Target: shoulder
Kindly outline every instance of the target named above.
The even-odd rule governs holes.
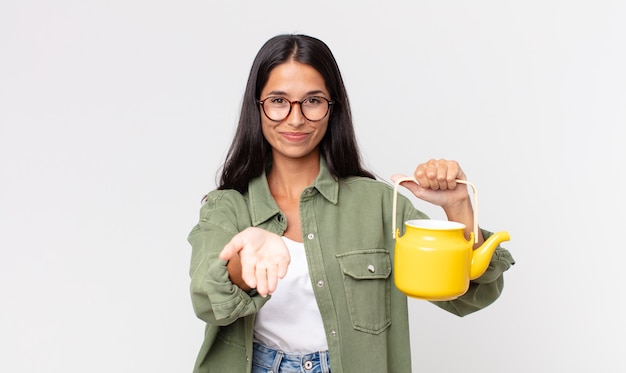
[[[366,177],[347,177],[339,181],[340,188],[347,189],[355,192],[364,193],[369,196],[392,197],[394,192],[394,186],[388,182],[377,179],[373,179]]]
[[[367,201],[373,202],[378,204],[382,203],[383,204],[391,203],[394,195],[394,186],[387,182],[381,180],[364,177],[348,177],[339,180],[340,199],[353,199],[360,200],[363,204]],[[404,197],[399,191],[398,196],[398,200],[400,203],[404,203]]]
[[[394,204],[394,184],[382,180],[363,177],[349,177],[340,180],[340,199],[346,200],[346,199],[358,201],[360,204],[372,206],[372,204],[378,205],[386,211],[391,211]],[[412,218],[426,218],[427,216],[422,212],[416,209],[410,198],[405,195],[405,192],[401,186],[397,191],[396,202],[398,211],[405,216]]]
[[[340,184],[344,184],[348,186],[353,186],[360,187],[368,189],[377,190],[386,190],[393,191],[393,185],[385,181],[377,179],[373,179],[368,177],[356,176],[351,176],[344,178],[340,179]]]
[[[210,209],[221,203],[229,203],[241,201],[245,201],[246,197],[236,190],[232,189],[228,189],[226,190],[214,190],[205,195],[202,201],[203,208],[205,207]]]
[[[200,212],[200,221],[220,226],[226,225],[229,226],[236,226],[240,225],[239,219],[244,216],[248,216],[247,211],[248,211],[247,196],[235,190],[213,190],[206,195],[202,201],[202,206]]]

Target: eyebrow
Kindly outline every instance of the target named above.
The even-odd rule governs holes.
[[[305,98],[308,97],[319,95],[324,96],[326,95],[324,91],[320,90],[314,90],[307,92],[304,96]],[[275,91],[268,92],[267,96],[287,96],[288,94],[287,92],[283,91],[277,91],[279,90]]]

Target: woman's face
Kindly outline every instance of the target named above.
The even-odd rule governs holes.
[[[262,129],[265,138],[272,147],[273,158],[282,157],[290,159],[301,159],[309,157],[319,157],[319,144],[327,129],[330,112],[318,121],[312,121],[303,116],[301,104],[293,103],[288,116],[278,122],[270,120],[260,109]],[[308,98],[315,97],[312,102],[322,102],[319,98],[331,99],[324,80],[320,73],[311,66],[297,62],[289,61],[275,67],[270,73],[268,81],[262,90],[260,100],[268,100],[267,109],[270,100],[280,103],[302,101]]]

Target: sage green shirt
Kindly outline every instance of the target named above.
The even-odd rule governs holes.
[[[395,241],[392,236],[392,217],[393,187],[383,182],[361,177],[334,180],[322,159],[319,174],[313,185],[304,190],[299,201],[304,245],[313,287],[323,321],[330,355],[332,373],[355,373],[370,372],[411,373],[407,298],[395,288],[392,271]],[[265,174],[250,182],[248,192],[243,195],[233,190],[217,190],[209,193],[200,213],[200,221],[191,231],[188,239],[192,246],[191,269],[191,298],[196,315],[206,322],[205,336],[193,372],[230,373],[251,372],[253,326],[255,314],[272,296],[263,298],[254,291],[245,292],[230,282],[225,261],[218,259],[219,252],[235,234],[250,226],[260,227],[280,235],[286,230],[287,221],[271,196]],[[514,262],[508,251],[498,246],[486,273],[472,282],[467,293],[452,301],[432,303],[460,317],[486,307],[499,297],[503,286],[503,274]],[[399,194],[397,212],[399,222],[427,217]],[[485,238],[491,234],[483,230]]]

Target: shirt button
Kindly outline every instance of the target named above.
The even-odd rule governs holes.
[[[308,239],[311,240],[314,238],[314,234],[313,233],[309,233],[307,236]]]
[[[374,273],[375,272],[375,268],[374,266],[370,264],[367,268],[370,273]]]
[[[324,286],[324,282],[323,280],[319,280],[317,283],[318,288],[319,287],[323,287]]]
[[[336,331],[335,330],[331,330],[331,336],[335,337],[336,335]]]

